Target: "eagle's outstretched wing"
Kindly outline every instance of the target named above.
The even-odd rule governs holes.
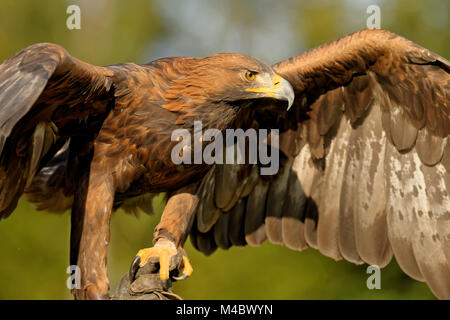
[[[72,57],[62,47],[47,43],[41,43],[26,48],[0,65],[0,219],[8,216],[16,208],[17,201],[26,186],[29,186],[45,156],[48,161],[58,151],[71,136],[84,135],[86,140],[95,132],[110,109],[114,96],[114,89],[111,78],[115,74],[112,70],[91,65]]]
[[[293,107],[280,127],[287,128],[280,136],[280,147],[283,157],[278,175],[271,180],[263,179],[255,168],[250,170],[242,165],[224,165],[215,167],[203,180],[203,194],[191,232],[191,240],[197,248],[208,255],[218,247],[226,249],[232,245],[258,245],[266,240],[298,250],[312,247],[337,260],[343,258],[355,263],[365,262],[383,267],[395,256],[402,269],[414,279],[425,281],[439,298],[450,298],[450,63],[443,58],[395,34],[380,30],[363,30],[274,65],[274,70],[291,83],[295,89],[296,97]]]

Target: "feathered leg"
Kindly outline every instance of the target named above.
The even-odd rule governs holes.
[[[109,282],[107,277],[106,258],[106,251],[110,236],[110,232],[109,228],[111,213],[114,197],[114,190],[111,176],[106,176],[102,171],[100,167],[98,171],[93,165],[89,175],[81,177],[79,186],[74,199],[74,203],[72,213],[71,246],[71,264],[79,267],[81,278],[81,287],[73,291],[75,299],[108,299]]]

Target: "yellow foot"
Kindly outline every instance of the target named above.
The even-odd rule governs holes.
[[[164,281],[169,279],[171,257],[172,257],[178,254],[176,247],[173,242],[165,239],[161,239],[152,247],[139,250],[133,262],[132,266],[130,270],[130,280],[133,280],[135,273],[139,267],[145,266],[148,261],[152,258],[158,258],[160,267],[160,279]],[[193,270],[188,258],[183,254],[182,259],[183,263],[182,264],[181,277],[174,277],[175,280],[182,280],[186,278],[192,274]]]

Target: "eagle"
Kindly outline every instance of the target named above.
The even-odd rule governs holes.
[[[121,207],[129,211],[143,210],[150,213],[152,194],[167,193],[167,203],[153,236],[153,245],[138,252],[130,269],[131,276],[151,260],[158,260],[160,280],[188,278],[193,269],[183,248],[188,236],[196,249],[208,255],[218,248],[227,249],[232,246],[258,246],[267,240],[299,251],[311,247],[336,260],[344,259],[357,264],[366,263],[384,268],[394,256],[402,270],[413,279],[426,282],[437,298],[450,299],[450,61],[390,31],[367,29],[343,37],[271,66],[253,57],[236,53],[223,53],[201,58],[178,57],[164,58],[145,64],[125,63],[100,67],[78,60],[57,44],[41,43],[27,47],[0,65],[0,219],[5,219],[14,211],[22,194],[40,210],[59,213],[71,208],[70,264],[80,268],[81,286],[73,290],[75,299],[101,299],[109,297],[106,259],[111,213]],[[279,170],[274,175],[261,175],[262,163],[174,163],[171,153],[180,142],[171,138],[177,128],[193,133],[197,120],[207,129],[272,129],[264,143],[275,147],[279,155]],[[176,254],[182,257],[177,273],[170,271]],[[278,129],[277,140],[272,131]]]

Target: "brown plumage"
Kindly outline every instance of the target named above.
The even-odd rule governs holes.
[[[237,54],[221,54],[203,58],[166,58],[145,65],[123,64],[104,67],[95,67],[73,58],[61,46],[40,44],[26,48],[0,65],[0,219],[12,213],[23,192],[41,209],[60,212],[72,207],[71,264],[78,264],[82,272],[82,289],[74,291],[77,298],[99,298],[107,295],[106,256],[111,210],[131,203],[149,212],[149,193],[168,192],[169,200],[155,232],[154,242],[167,238],[181,249],[190,231],[193,245],[208,255],[218,247],[226,249],[233,245],[259,245],[266,240],[297,250],[312,247],[333,258],[384,266],[395,256],[403,270],[412,277],[426,282],[439,298],[450,298],[450,141],[450,63],[443,58],[395,34],[380,30],[363,30],[277,64],[271,67],[253,58]],[[192,129],[195,120],[201,120],[204,128],[280,128],[281,168],[276,176],[259,176],[258,165],[238,164],[214,165],[175,165],[171,160],[171,151],[177,142],[171,140],[171,133],[178,128]],[[292,109],[285,111],[287,96],[275,96],[247,90],[275,85],[275,73],[289,81],[295,93]],[[248,71],[255,72],[257,81],[251,82],[243,76]]]

